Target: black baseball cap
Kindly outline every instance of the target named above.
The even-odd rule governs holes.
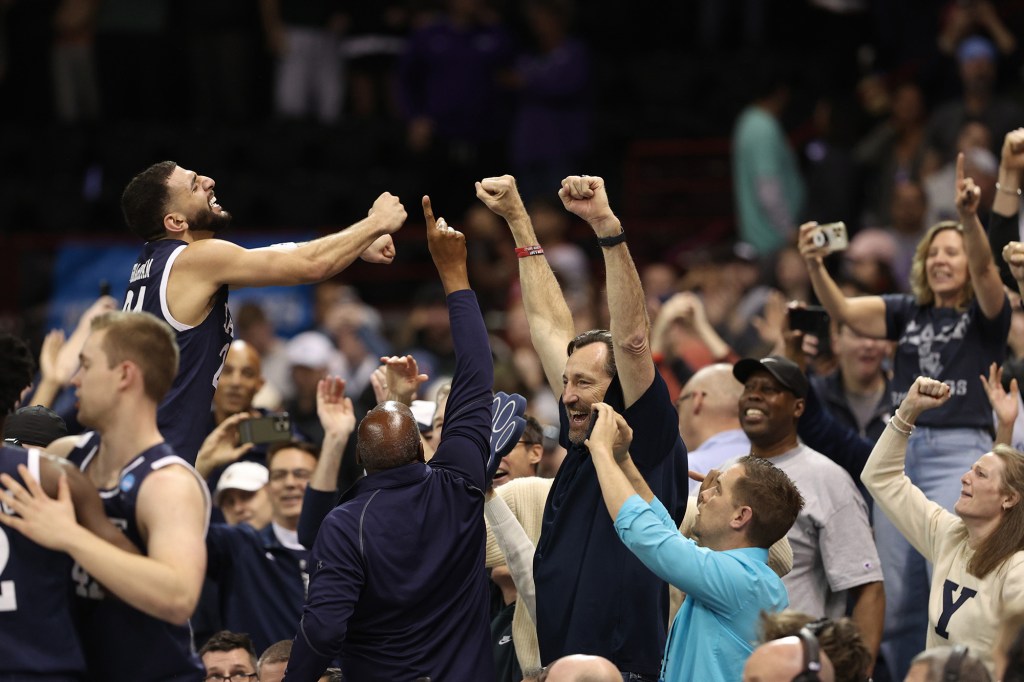
[[[67,427],[64,420],[55,412],[45,407],[39,406],[25,406],[8,415],[4,423],[3,438],[16,440],[20,444],[45,448],[57,439],[68,435]]]
[[[750,375],[759,370],[767,371],[787,389],[793,393],[799,398],[806,398],[809,390],[809,383],[805,375],[795,363],[783,357],[777,356],[771,356],[760,359],[746,358],[741,360],[733,366],[733,376],[742,383],[746,382]]]

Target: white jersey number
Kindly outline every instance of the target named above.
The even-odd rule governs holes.
[[[141,286],[139,290],[139,297],[136,305],[132,307],[134,292],[130,290],[127,291],[126,299],[122,310],[125,311],[138,312],[141,310],[146,290],[146,286]]]
[[[17,604],[14,581],[12,580],[4,580],[0,582],[0,612],[11,611],[17,610]],[[8,537],[4,532],[0,532],[0,575],[2,575],[6,567],[10,557],[10,545]]]

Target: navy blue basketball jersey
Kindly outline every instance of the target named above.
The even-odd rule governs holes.
[[[233,325],[227,303],[229,287],[223,286],[215,294],[211,311],[198,326],[182,324],[171,315],[166,295],[168,280],[174,261],[187,246],[185,241],[164,239],[148,242],[132,269],[123,310],[148,312],[165,321],[175,330],[180,351],[179,369],[170,390],[158,408],[158,425],[161,433],[177,454],[192,464],[207,434],[203,429],[208,419],[213,397],[233,335]]]
[[[79,680],[85,672],[85,662],[73,622],[69,576],[73,562],[67,554],[47,550],[29,540],[13,529],[0,525],[0,679],[16,679],[63,680]],[[36,479],[40,478],[39,450],[3,447],[0,451],[0,471],[25,484],[16,468],[22,463]],[[14,514],[12,510],[0,502],[0,514]]]
[[[203,680],[204,668],[195,650],[190,625],[179,626],[149,616],[109,594],[76,562],[72,571],[72,582],[80,617],[80,633],[91,679],[106,680],[148,679],[157,680]],[[167,466],[180,465],[192,471],[206,499],[207,515],[210,507],[208,491],[200,476],[165,442],[144,451],[122,468],[117,487],[99,492],[107,515],[145,555],[146,547],[140,533],[136,517],[137,496],[144,480],[151,473]],[[67,458],[86,472],[98,452],[100,441],[99,435],[89,431],[81,437]]]

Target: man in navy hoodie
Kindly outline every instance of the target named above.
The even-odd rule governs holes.
[[[495,677],[489,633],[488,592],[484,561],[483,493],[491,430],[493,369],[486,331],[476,297],[468,285],[465,237],[433,217],[428,197],[423,200],[429,249],[444,286],[455,344],[456,366],[440,443],[430,462],[425,464],[416,421],[407,406],[389,400],[372,409],[359,425],[357,454],[368,475],[349,490],[323,523],[311,554],[309,594],[285,677],[286,682],[316,681],[334,657],[339,659],[346,680],[399,682],[428,677],[434,680],[483,680]]]

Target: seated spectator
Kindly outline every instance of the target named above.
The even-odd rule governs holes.
[[[593,457],[604,500],[620,538],[643,563],[662,579],[688,594],[670,632],[662,670],[662,679],[735,681],[752,649],[744,643],[754,640],[760,614],[765,611],[777,611],[789,605],[783,581],[767,566],[768,548],[787,534],[804,504],[799,491],[786,474],[765,459],[748,456],[721,472],[711,471],[702,484],[697,518],[692,529],[698,544],[681,535],[665,509],[651,491],[628,455],[632,434],[624,419],[604,403],[595,403],[596,423],[586,443]]]
[[[293,646],[292,640],[281,640],[271,645],[263,651],[257,662],[258,682],[283,682]]]
[[[48,408],[37,405],[32,405],[19,408],[7,417],[3,424],[3,438],[6,443],[28,447],[46,448],[51,442],[68,435],[67,427],[63,418]]]
[[[835,670],[836,682],[863,682],[870,677],[867,667],[871,660],[871,655],[864,643],[857,627],[851,619],[844,617],[834,621],[830,619],[814,619],[810,616],[796,611],[788,610],[773,614],[762,614],[762,641],[770,641],[789,636],[798,636],[801,629],[806,627],[816,638],[821,649],[832,663]]]
[[[541,425],[534,417],[528,417],[526,429],[519,441],[513,449],[501,459],[493,479],[493,484],[496,488],[516,479],[537,476],[537,469],[543,453],[543,434]]]
[[[992,678],[983,661],[965,646],[958,645],[954,647],[944,646],[930,648],[919,654],[912,660],[910,668],[904,682],[991,682]]]
[[[821,682],[835,682],[835,672],[833,664],[821,649],[813,634],[804,627],[797,636],[789,636],[766,642],[757,647],[747,660],[743,672],[742,682],[791,682],[795,680],[817,680]]]
[[[324,434],[317,415],[316,403],[318,382],[330,375],[339,375],[341,367],[340,356],[327,336],[317,331],[307,331],[296,336],[287,343],[287,354],[291,367],[291,375],[294,388],[294,396],[283,406],[290,416],[294,428],[304,439],[313,443],[319,448],[323,441]]]
[[[537,677],[527,677],[525,681],[534,680],[541,682],[620,682],[623,678],[612,662],[600,656],[578,655],[570,655],[558,659],[540,671]]]
[[[254,462],[236,462],[225,469],[218,482],[214,497],[215,505],[220,508],[228,525],[247,524],[258,530],[262,529],[270,522],[273,515],[273,508],[266,489],[269,479],[269,473],[266,467]]]
[[[212,636],[200,650],[199,654],[205,668],[207,682],[251,682],[257,679],[257,659],[251,639],[246,634],[227,631],[220,631]]]
[[[689,451],[689,470],[703,474],[720,467],[725,462],[750,452],[750,443],[740,424],[738,406],[743,387],[732,374],[732,364],[716,363],[700,370],[691,377],[681,390],[675,403],[679,418],[679,433]],[[691,479],[689,492],[691,496],[699,494],[700,482]]]
[[[952,159],[955,153],[956,138],[964,123],[971,120],[979,121],[999,139],[1022,121],[1021,109],[1012,99],[996,94],[997,58],[996,49],[990,41],[980,36],[970,36],[958,44],[956,52],[963,95],[961,99],[945,103],[936,109],[929,120],[926,143],[930,151],[942,159]]]
[[[892,343],[860,334],[848,324],[837,322],[831,335],[832,350],[837,359],[838,366],[832,374],[812,378],[813,385],[832,413],[839,421],[874,442],[880,436],[893,409],[888,377],[882,365],[891,352]]]

